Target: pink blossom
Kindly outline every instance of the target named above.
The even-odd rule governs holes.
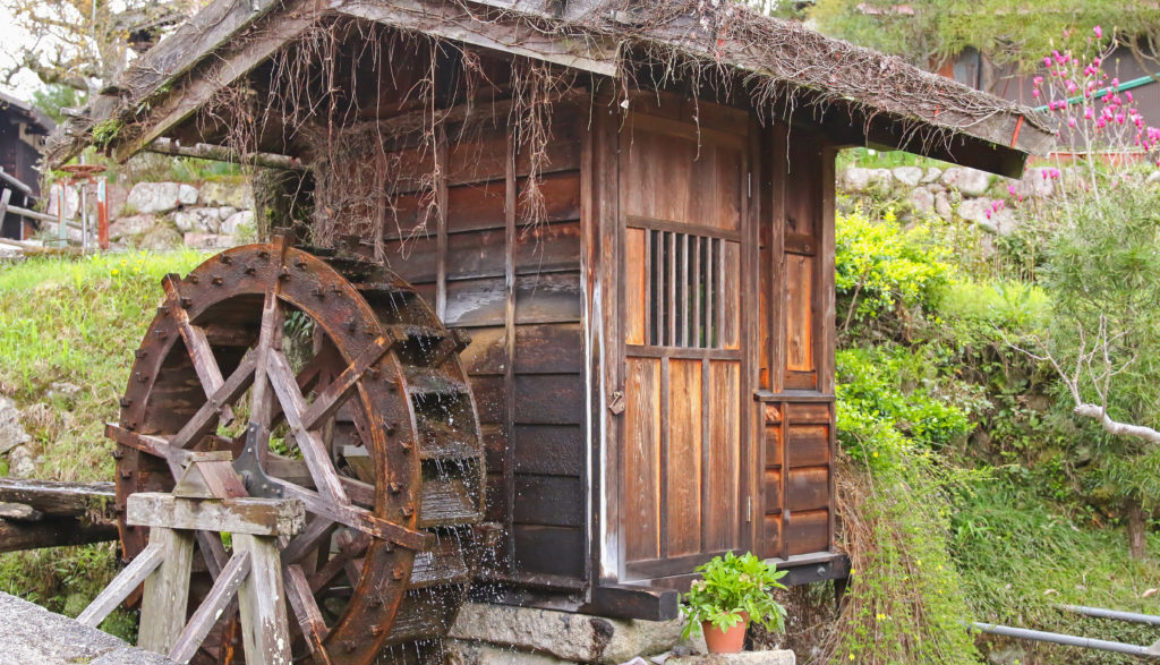
[[[1052,61],[1051,57],[1044,57],[1044,66],[1050,68],[1052,65]]]
[[[1102,34],[1103,34],[1101,26],[1098,25],[1093,28],[1093,31],[1097,39],[1102,39]]]
[[[1037,89],[1032,91],[1032,93],[1033,97],[1037,99],[1038,98],[1040,97],[1040,91]]]
[[[1133,94],[1129,91],[1128,91],[1124,93],[1126,99],[1128,103],[1134,103],[1134,99]]]
[[[1088,108],[1085,108],[1084,118],[1088,120],[1092,119],[1093,115],[1093,111],[1091,107],[1086,107]]]
[[[1074,117],[1073,118],[1069,118],[1068,124],[1070,128],[1074,128],[1076,125],[1076,121]]]
[[[1042,76],[1037,76],[1033,78],[1033,84],[1037,86],[1042,85],[1043,81],[1044,80]]]

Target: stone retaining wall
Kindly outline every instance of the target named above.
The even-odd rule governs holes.
[[[849,195],[867,194],[904,201],[918,215],[937,217],[947,221],[960,219],[971,222],[992,233],[1007,234],[1018,228],[1019,214],[1007,203],[1049,198],[1055,193],[1060,177],[1059,170],[1045,167],[1028,169],[1023,178],[1016,180],[1004,178],[966,167],[926,168],[904,166],[889,169],[879,168],[847,167],[838,174],[838,191]]]
[[[212,181],[200,184],[169,182],[138,182],[130,188],[115,184],[107,185],[110,220],[110,241],[114,248],[170,249],[181,245],[203,249],[223,249],[252,240],[255,235],[253,191],[249,183],[241,181]],[[75,189],[68,189],[65,198],[65,215],[77,220],[80,201]],[[49,194],[48,214],[56,216],[58,206],[57,185],[53,185]],[[86,199],[91,202],[95,200],[95,188],[91,187]]]

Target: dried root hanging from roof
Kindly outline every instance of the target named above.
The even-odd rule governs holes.
[[[525,235],[534,233],[547,214],[544,196],[540,187],[542,174],[549,165],[548,146],[552,139],[552,113],[555,102],[575,85],[575,73],[558,72],[546,63],[519,58],[514,64],[511,85],[512,102],[508,122],[514,136],[516,158],[518,162],[527,161],[528,175],[519,194],[520,221]]]
[[[474,144],[486,129],[510,128],[524,176],[520,182],[519,221],[526,228],[536,228],[547,215],[539,180],[547,167],[553,104],[577,84],[577,74],[528,58],[513,57],[499,78],[475,49],[425,35],[390,29],[379,25],[347,19],[323,21],[280,51],[259,77],[252,77],[248,85],[263,88],[257,92],[237,85],[221,92],[200,120],[208,126],[226,127],[229,146],[246,153],[276,135],[286,143],[305,144],[315,181],[313,218],[308,243],[332,247],[347,238],[357,238],[363,252],[390,263],[383,239],[399,243],[405,257],[412,240],[432,234],[447,204],[439,192],[448,175],[448,154]],[[252,102],[264,96],[260,110]]]

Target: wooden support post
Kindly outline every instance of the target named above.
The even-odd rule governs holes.
[[[156,541],[148,545],[85,609],[77,618],[78,623],[95,628],[143,582],[162,562],[166,554],[164,546]]]
[[[239,590],[239,606],[247,665],[291,665],[289,631],[279,553],[276,539],[245,534],[235,534],[232,542],[237,553],[249,552],[252,569]]]
[[[146,579],[141,608],[142,620],[139,633],[138,646],[143,649],[161,654],[168,654],[185,627],[193,552],[194,536],[193,532],[154,527],[150,531],[150,544],[160,544],[165,550],[165,556],[159,567]]]
[[[247,665],[290,665],[290,641],[278,538],[288,539],[301,531],[305,523],[303,503],[295,500],[278,500],[244,497],[227,499],[176,496],[162,493],[139,493],[128,497],[127,520],[130,525],[150,527],[150,544],[77,618],[83,624],[95,627],[144,580],[138,647],[168,656],[178,663],[187,663],[236,595],[243,625],[243,637]],[[218,573],[213,587],[190,621],[186,622],[195,535],[208,531],[232,532],[235,554]],[[214,487],[222,478],[213,479],[218,460],[211,454],[202,453],[182,481],[192,481],[192,475]],[[302,588],[306,582],[299,569],[295,581]],[[320,644],[322,633],[316,627],[314,638]],[[318,625],[325,629],[318,615]],[[307,596],[312,607],[314,598]]]
[[[179,663],[188,663],[196,653],[198,647],[203,641],[231,601],[249,573],[251,564],[249,552],[240,552],[229,560],[208,595],[191,618],[169,653],[169,659]]]

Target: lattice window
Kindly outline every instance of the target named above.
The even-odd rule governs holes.
[[[648,250],[649,270],[647,291],[649,318],[648,344],[656,346],[721,349],[721,332],[726,298],[737,295],[723,294],[725,265],[722,239],[662,230],[648,230]]]

